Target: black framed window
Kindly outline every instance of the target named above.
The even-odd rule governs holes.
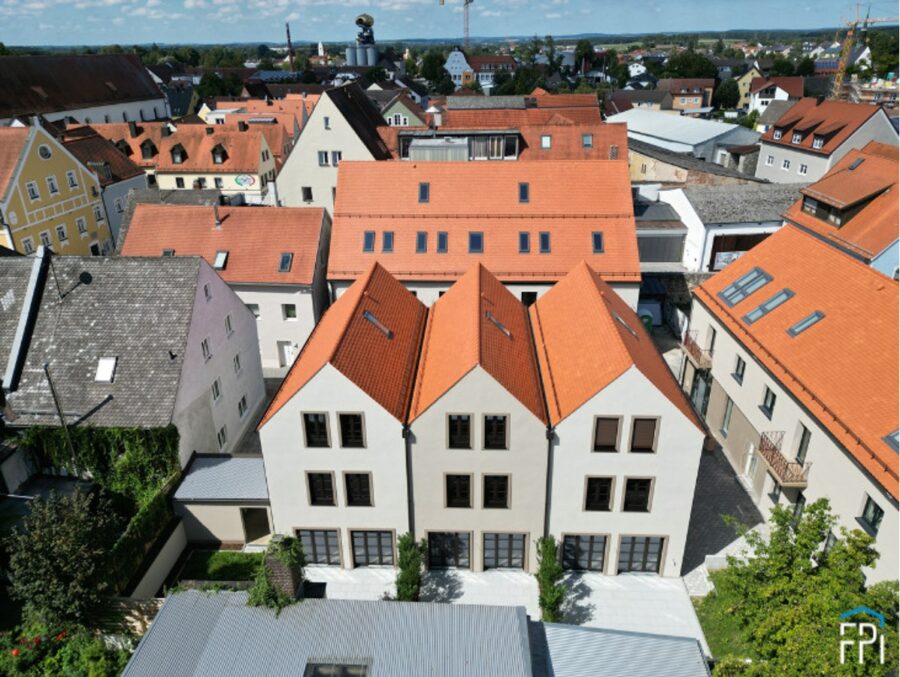
[[[529,203],[529,183],[525,182],[521,182],[519,185],[519,203]]]
[[[585,504],[585,510],[590,511],[609,511],[611,507],[612,483],[612,478],[606,477],[588,477],[587,482]]]
[[[638,453],[652,453],[655,449],[657,423],[657,419],[649,418],[633,418],[630,451]]]
[[[307,477],[309,486],[310,504],[314,506],[335,506],[335,500],[333,480],[331,473],[308,473]]]
[[[484,418],[484,449],[507,449],[507,417],[504,415],[486,415]]]
[[[469,253],[483,253],[484,249],[484,237],[483,232],[469,232]]]
[[[631,536],[626,536],[621,538],[618,560],[617,573],[642,572],[659,573],[663,546],[665,541],[665,537]]]
[[[771,419],[776,401],[776,394],[767,386],[765,386],[763,402],[760,406],[761,410],[767,418]]]
[[[518,238],[519,244],[519,253],[530,253],[530,233],[526,231],[521,231],[523,232],[519,232]]]
[[[602,231],[593,231],[592,234],[592,245],[593,253],[597,254],[604,252],[604,240]]]
[[[437,234],[437,248],[436,246],[437,253],[446,253],[448,250],[448,231],[439,231]]]
[[[885,512],[871,498],[867,496],[865,505],[861,519],[873,534],[877,534]]]
[[[369,473],[347,473],[345,476],[346,500],[348,506],[355,507],[368,507],[372,505],[371,486]]]
[[[306,440],[306,447],[329,447],[327,424],[327,419],[325,413],[304,413],[303,417]]]
[[[470,568],[470,534],[465,532],[440,532],[428,534],[428,563],[430,569],[449,568]]]
[[[390,566],[394,564],[393,543],[393,534],[389,531],[351,531],[351,539],[355,566]]]
[[[733,378],[740,384],[742,384],[744,377],[746,367],[746,363],[742,357],[738,355],[736,359],[734,371],[732,374]]]
[[[801,423],[801,432],[795,460],[799,464],[803,464],[807,455],[811,434],[810,430]]]
[[[489,509],[504,509],[509,507],[509,477],[505,475],[485,475],[484,480],[483,507]]]
[[[469,415],[464,415],[452,414],[448,416],[448,440],[450,449],[471,449],[471,420]]]
[[[419,203],[428,203],[430,200],[430,184],[426,182],[420,182],[419,185]]]
[[[386,253],[391,253],[394,249],[394,231],[384,231],[382,234],[382,251]]]
[[[446,506],[449,508],[471,508],[471,477],[468,475],[446,475]]]
[[[652,479],[641,479],[631,478],[626,480],[623,510],[627,512],[649,512],[650,498],[652,483]]]
[[[496,568],[507,568],[520,569],[524,568],[525,544],[525,534],[498,533],[484,533],[484,549],[483,558],[485,570]]]
[[[338,530],[305,530],[299,529],[295,531],[302,545],[305,560],[307,564],[329,565],[335,566],[340,565],[340,555]]]
[[[603,571],[605,566],[605,560],[607,536],[590,534],[564,535],[562,547],[562,564],[565,569],[574,570]]]
[[[595,425],[593,447],[593,451],[598,452],[618,452],[619,427],[620,421],[618,418],[603,418],[599,417],[595,419]]]
[[[544,231],[539,233],[539,243],[540,253],[550,253],[551,249],[550,240],[550,232]]]
[[[339,414],[339,421],[341,437],[341,446],[347,448],[364,448],[363,419],[362,414]]]
[[[419,231],[416,235],[416,253],[427,253],[427,242],[428,236],[427,232],[423,231]]]

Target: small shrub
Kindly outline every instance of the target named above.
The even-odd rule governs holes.
[[[302,545],[298,539],[291,537],[285,537],[272,541],[266,551],[262,564],[257,571],[253,586],[249,589],[247,602],[249,606],[264,606],[275,609],[277,613],[287,606],[298,601],[294,596],[282,590],[273,581],[270,561],[274,560],[291,570],[299,569],[299,577],[302,584],[303,573],[302,569],[305,563]]]
[[[398,572],[396,580],[397,600],[402,601],[419,601],[422,582],[422,572],[424,564],[424,557],[427,545],[425,541],[416,542],[412,534],[406,533],[399,537],[397,544],[398,554]]]
[[[548,622],[560,622],[562,618],[562,608],[567,590],[562,580],[564,573],[558,555],[558,547],[554,537],[549,536],[537,540],[538,573],[536,573],[539,589],[539,603],[542,614],[542,620]]]

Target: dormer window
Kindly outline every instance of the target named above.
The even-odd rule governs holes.
[[[794,132],[792,136],[791,143],[794,144],[798,144],[801,142],[802,138],[802,134],[799,132]]]
[[[186,155],[183,146],[178,144],[172,148],[170,152],[171,152],[172,162],[175,164],[181,164],[184,162]]]
[[[220,144],[215,146],[212,150],[212,155],[213,163],[217,165],[223,164],[227,158],[227,154],[224,147]]]
[[[813,143],[812,147],[815,149],[822,149],[824,142],[824,137],[816,135],[813,139]]]
[[[776,129],[775,129],[773,133],[773,139],[775,140],[779,140],[781,139],[783,134],[782,130]]]
[[[157,150],[153,142],[149,140],[145,140],[141,145],[141,151],[142,159],[148,160],[153,158],[157,151]],[[130,148],[129,146],[126,154],[130,154]]]
[[[131,156],[132,152],[130,145],[124,140],[120,140],[115,143],[118,150],[127,156]],[[142,154],[145,160],[149,158],[143,151],[143,145],[142,148]]]

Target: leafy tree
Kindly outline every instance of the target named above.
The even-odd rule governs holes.
[[[422,61],[421,74],[433,87],[443,78],[445,58],[443,54],[436,50],[430,50],[424,54]]]
[[[411,57],[405,60],[405,70],[407,75],[411,77],[415,77],[418,73],[418,67],[417,62],[415,58]]]
[[[759,118],[759,110],[753,110],[747,115],[742,117],[738,120],[738,124],[746,127],[752,130],[756,130],[756,126]]]
[[[665,75],[670,78],[715,78],[718,73],[716,66],[704,56],[690,49],[689,49],[670,57],[665,67]]]
[[[102,54],[122,54],[126,52],[119,44],[105,46],[100,48],[99,53]]]
[[[30,505],[30,513],[25,517],[23,530],[13,530],[7,541],[13,595],[23,603],[26,618],[53,626],[61,626],[68,623],[85,624],[90,614],[100,606],[107,587],[109,553],[118,533],[121,521],[106,498],[102,495],[77,491],[69,496],[53,493],[46,499],[36,498]]]
[[[900,39],[895,29],[887,29],[870,31],[869,41],[872,58],[872,68],[877,77],[886,77],[888,73],[892,72],[896,74],[898,70],[898,57],[900,57]]]
[[[557,52],[555,42],[551,35],[547,35],[544,40],[545,50],[548,63],[547,68],[547,74],[559,73],[563,59],[562,55]]]
[[[541,55],[544,45],[543,41],[536,35],[522,48],[522,54],[523,60],[527,66],[534,68],[537,64],[537,58]]]
[[[847,610],[866,605],[886,615],[885,630],[886,666],[896,666],[898,659],[897,644],[898,594],[896,581],[866,588],[862,569],[873,566],[879,555],[873,548],[874,538],[858,530],[840,529],[841,536],[826,552],[824,546],[836,523],[826,498],[807,505],[799,519],[788,507],[776,506],[772,509],[768,541],[755,532],[746,533],[752,555],[746,558],[728,557],[728,567],[714,575],[716,593],[704,600],[703,604],[724,604],[739,622],[746,640],[761,659],[740,672],[736,672],[734,659],[728,659],[729,669],[720,668],[716,674],[781,675],[879,675],[888,671],[878,663],[877,652],[870,652],[862,665],[854,663],[839,664],[839,615]]]
[[[483,93],[483,89],[480,83],[477,79],[475,79],[465,84],[461,87],[464,89],[475,92]]]
[[[3,56],[11,54],[10,53],[8,49],[4,44],[4,43],[0,42],[0,56]]]
[[[513,76],[507,71],[497,71],[494,75],[492,94],[495,95],[509,95],[515,93],[515,82]]]
[[[726,48],[724,40],[720,37],[715,44],[714,49],[714,53],[717,55],[722,55]]]
[[[580,39],[576,44],[574,53],[576,65],[576,69],[580,72],[583,70],[589,70],[592,68],[595,56],[593,44],[588,39]]]
[[[78,629],[57,631],[40,624],[32,624],[6,633],[0,633],[0,674],[14,676],[60,675],[84,677],[115,677],[123,671],[130,654],[129,650],[108,648],[102,637],[88,630]]]
[[[215,73],[207,73],[202,76],[197,88],[199,98],[210,98],[220,96],[236,96],[240,94],[243,86],[239,78],[234,75],[227,75],[224,78]]]
[[[794,74],[800,76],[813,76],[815,72],[815,63],[809,56],[805,56],[798,63]]]
[[[257,67],[260,70],[268,70],[266,71],[276,70],[276,67],[273,61],[270,57],[265,57],[258,62]]]
[[[712,101],[713,105],[721,109],[733,109],[738,105],[740,98],[740,91],[736,80],[732,79],[726,79],[715,90]]]
[[[560,622],[562,618],[562,607],[567,590],[563,580],[563,569],[559,559],[557,542],[554,537],[549,536],[540,539],[536,542],[537,552],[538,570],[536,574],[539,590],[539,603],[542,614],[542,620],[548,622]]]
[[[267,57],[271,57],[272,51],[267,44],[260,44],[256,49],[256,54],[257,58],[262,59]]]
[[[366,79],[373,83],[383,81],[388,79],[388,74],[384,67],[376,66],[369,69],[366,73]]]
[[[773,64],[770,70],[770,76],[790,76],[794,75],[794,66],[792,62],[782,56],[776,56],[773,61]]]
[[[579,80],[577,85],[574,90],[575,93],[594,93],[595,91],[594,86],[593,88],[587,79],[583,78]]]
[[[456,88],[451,76],[444,68],[443,73],[441,77],[433,88],[437,94],[448,95],[453,93]]]
[[[399,537],[397,542],[398,558],[398,572],[396,580],[397,599],[401,601],[419,601],[422,582],[422,573],[424,566],[424,557],[428,546],[424,540],[417,542],[412,534],[406,533]]]

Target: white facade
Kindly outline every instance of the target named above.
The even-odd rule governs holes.
[[[704,436],[703,432],[647,379],[637,367],[632,366],[609,385],[557,425],[554,434],[549,530],[561,543],[566,535],[606,536],[606,549],[602,572],[615,575],[622,536],[663,537],[659,574],[666,576],[680,576],[683,556]],[[656,430],[657,440],[654,453],[629,452],[632,421],[637,417],[657,419]],[[649,510],[645,512],[627,512],[622,509],[627,478],[651,479]],[[595,417],[618,418],[618,452],[593,452]],[[585,510],[587,477],[612,478],[610,509],[606,511]]]
[[[749,112],[756,111],[761,115],[772,101],[785,101],[790,99],[788,92],[776,85],[773,84],[756,92],[751,93],[750,97]]]
[[[129,102],[118,102],[92,107],[53,112],[43,113],[42,117],[51,122],[72,118],[82,124],[139,121],[148,121],[167,118],[169,116],[165,98],[161,92],[158,98]],[[9,119],[0,120],[0,126],[9,123]]]
[[[199,270],[194,308],[186,346],[181,377],[172,418],[181,435],[179,453],[181,464],[185,466],[193,453],[232,453],[238,451],[241,438],[255,423],[258,412],[264,401],[264,384],[259,354],[256,320],[239,298],[208,264],[201,261]]]
[[[454,84],[458,87],[462,86],[463,78],[464,71],[472,71],[471,67],[468,63],[463,53],[459,49],[451,51],[444,65],[445,70],[449,73]]]
[[[141,190],[149,187],[146,172],[134,177],[102,187],[102,198],[114,246],[119,245],[119,234],[125,211],[128,205],[128,194],[130,190]]]

